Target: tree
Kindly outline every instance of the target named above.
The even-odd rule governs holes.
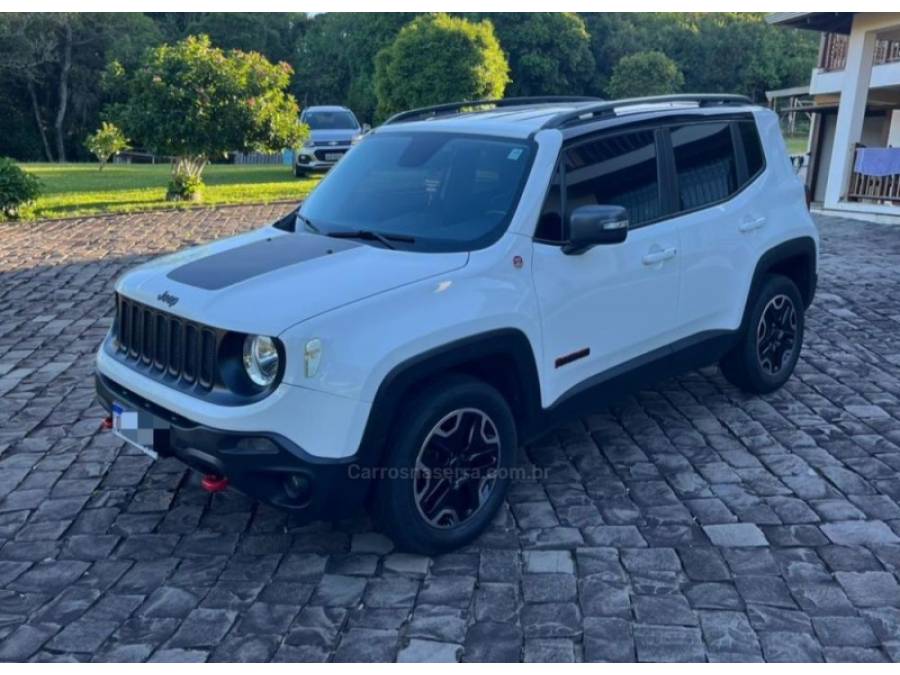
[[[99,170],[102,171],[105,165],[111,157],[128,148],[129,144],[123,132],[115,125],[108,122],[103,122],[100,128],[93,134],[88,135],[84,144],[90,152],[97,157],[99,164]]]
[[[420,16],[402,28],[393,43],[377,54],[375,66],[375,90],[378,102],[378,116],[383,117],[400,110],[450,101],[502,97],[509,80],[509,66],[497,40],[491,22],[485,21],[475,23],[441,13]]]
[[[5,98],[17,101],[18,108],[30,109],[35,129],[23,130],[12,123],[12,119],[0,115],[0,146],[6,138],[32,134],[38,138],[45,158],[49,161],[63,161],[84,152],[83,140],[86,133],[97,126],[103,95],[100,76],[110,59],[117,59],[129,66],[146,47],[159,42],[159,34],[153,22],[141,13],[10,13],[0,15],[0,83]]]
[[[509,60],[511,81],[505,93],[506,96],[575,95],[592,93],[591,84],[595,70],[594,58],[591,49],[591,39],[583,20],[578,14],[557,12],[507,13],[473,14],[473,18],[487,18],[492,22],[498,39]]]
[[[622,57],[651,49],[662,52],[675,62],[683,74],[686,90],[698,92],[741,93],[762,101],[766,89],[805,84],[816,61],[819,36],[811,31],[790,31],[767,25],[762,13],[698,13],[591,13],[582,15],[591,36],[592,49],[597,67],[596,78],[598,85],[605,89],[614,68]]]
[[[273,152],[285,147],[295,147],[305,139],[308,131],[299,121],[299,109],[293,97],[286,93],[292,70],[287,63],[272,64],[261,55],[233,50],[226,52],[212,46],[207,36],[189,37],[174,45],[164,45],[148,51],[141,66],[129,73],[120,67],[114,77],[126,100],[109,108],[109,118],[140,144],[157,153],[176,157],[168,198],[199,198],[203,170],[210,158],[225,155],[231,151],[250,151]]]
[[[615,99],[666,94],[679,92],[684,84],[684,77],[675,62],[659,51],[648,51],[622,57],[614,69],[607,88],[608,97]]]
[[[149,15],[156,23],[166,42],[176,42],[192,35],[208,34],[213,45],[223,49],[238,49],[245,52],[258,51],[272,62],[291,61],[297,41],[301,38],[309,20],[305,13],[273,12],[200,12],[171,13],[153,13]]]
[[[337,104],[349,106],[360,119],[369,122],[373,121],[377,104],[374,85],[374,62],[377,53],[393,41],[402,27],[414,18],[414,13],[326,13],[315,16],[307,25],[303,36],[297,43],[294,59],[296,77],[292,90],[303,106],[321,104]]]

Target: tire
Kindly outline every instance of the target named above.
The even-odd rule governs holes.
[[[765,278],[748,311],[744,328],[737,344],[720,362],[720,369],[726,379],[745,392],[756,394],[766,394],[779,389],[791,376],[798,360],[802,346],[805,322],[803,299],[795,283],[786,276],[772,274]]]
[[[296,178],[303,178],[307,177],[307,173],[305,170],[300,168],[299,166],[295,165],[294,168],[294,174]]]
[[[517,453],[517,438],[514,418],[506,401],[494,388],[475,378],[453,375],[427,386],[408,399],[398,416],[401,421],[388,438],[382,472],[376,489],[373,513],[377,526],[391,538],[399,550],[431,556],[455,549],[472,541],[488,526],[502,503],[509,483],[509,469],[514,466]],[[417,467],[446,470],[443,479],[439,472],[416,471]],[[476,453],[465,452],[473,447],[472,439],[477,445]],[[480,427],[480,439],[473,434]]]

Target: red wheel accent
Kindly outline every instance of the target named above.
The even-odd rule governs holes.
[[[112,429],[113,425],[113,420],[111,416],[107,416],[102,420],[100,429],[107,430]]]
[[[220,492],[226,489],[229,483],[227,477],[220,476],[212,474],[208,474],[203,477],[201,484],[202,488],[208,492],[213,493]]]

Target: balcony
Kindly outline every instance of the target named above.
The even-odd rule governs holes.
[[[847,196],[848,201],[860,202],[861,201],[885,203],[895,206],[900,206],[900,170],[896,173],[889,173],[885,175],[871,175],[858,171],[860,150],[858,147],[854,154],[854,159]],[[891,148],[890,150],[900,153],[900,148]]]
[[[849,39],[848,35],[832,33],[825,33],[818,66],[822,71],[829,72],[842,71],[846,65],[847,51]],[[900,62],[900,41],[892,40],[877,40],[875,47],[873,65],[880,65],[889,63]]]

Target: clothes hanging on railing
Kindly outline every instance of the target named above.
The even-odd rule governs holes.
[[[857,148],[856,153],[856,159],[854,169],[856,173],[867,176],[880,177],[900,174],[900,148]]]

